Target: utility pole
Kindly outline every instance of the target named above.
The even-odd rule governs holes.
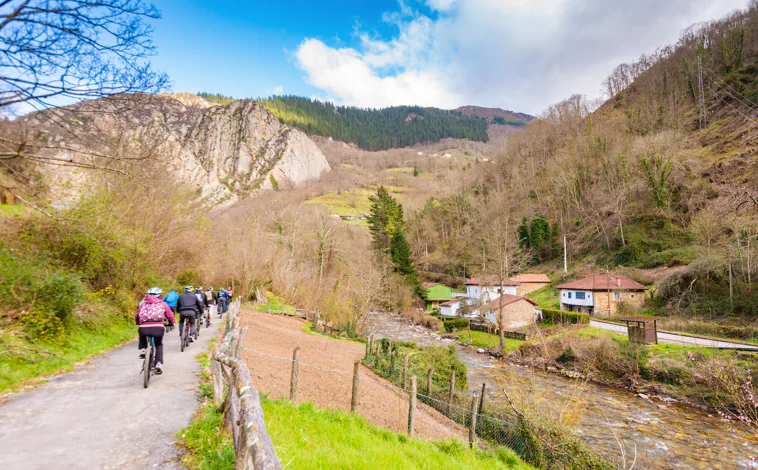
[[[729,277],[729,285],[730,305],[730,310],[734,311],[733,310],[733,282],[732,265],[731,250],[729,253],[729,265],[728,269]]]
[[[563,238],[564,257],[563,261],[564,267],[563,271],[565,276],[567,273],[567,243],[566,236],[564,233]]]
[[[705,101],[704,83],[703,79],[702,68],[702,56],[698,56],[698,81],[699,103],[699,127],[701,130],[707,128],[707,123]]]

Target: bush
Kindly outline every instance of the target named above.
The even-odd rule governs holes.
[[[446,332],[450,333],[457,329],[467,328],[469,323],[468,324],[468,319],[460,318],[453,318],[451,319],[443,319],[443,324]]]
[[[584,313],[572,312],[553,309],[542,308],[543,321],[549,321],[554,324],[559,324],[563,325],[570,324],[590,324],[590,316]]]

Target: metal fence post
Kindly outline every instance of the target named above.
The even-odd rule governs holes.
[[[300,346],[298,345],[294,350],[293,355],[291,376],[290,397],[290,401],[295,402],[296,396],[298,377],[299,354]]]
[[[356,412],[357,408],[358,397],[359,391],[359,378],[361,361],[357,360],[354,364],[353,379],[352,389],[351,410],[352,412]]]
[[[416,376],[411,376],[411,388],[409,396],[409,404],[408,427],[408,433],[409,437],[414,437],[415,417],[416,404],[417,392],[417,380]]]

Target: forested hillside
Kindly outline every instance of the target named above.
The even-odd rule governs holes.
[[[754,4],[748,9],[718,21],[688,29],[675,45],[664,47],[634,63],[620,65],[605,82],[610,99],[594,113],[585,97],[575,96],[556,105],[509,140],[506,154],[494,166],[481,172],[478,183],[452,197],[430,200],[407,228],[415,256],[426,269],[460,275],[497,270],[504,262],[510,272],[539,264],[545,270],[562,269],[562,236],[567,236],[569,269],[590,272],[618,265],[647,283],[657,281],[653,291],[660,311],[707,317],[755,318],[758,314],[758,292],[755,281],[758,270],[758,167],[756,151],[758,104],[758,7]],[[703,84],[699,88],[698,63]]]
[[[426,108],[415,106],[399,106],[381,109],[367,109],[335,105],[302,97],[284,96],[265,99],[260,102],[282,122],[310,133],[352,143],[365,150],[381,150],[411,146],[421,143],[435,142],[448,137],[484,142],[488,141],[487,120],[469,117],[437,108]]]

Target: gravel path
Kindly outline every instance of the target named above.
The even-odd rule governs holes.
[[[195,356],[206,349],[208,341],[215,335],[222,321],[216,321],[210,330],[203,328],[199,340],[181,353],[177,328],[168,334],[164,342],[164,375],[152,377],[149,389],[143,389],[136,340],[96,357],[73,372],[50,378],[48,382],[31,391],[13,394],[0,407],[0,470],[65,469],[113,469],[182,468],[178,463],[179,453],[174,435],[189,424],[198,404],[197,395],[199,366]]]
[[[364,357],[365,347],[359,344],[315,336],[302,331],[302,320],[251,311],[242,311],[241,316],[241,326],[249,326],[243,356],[251,371],[253,382],[260,392],[268,393],[272,398],[289,397],[291,370],[291,360],[294,348],[300,346],[300,359],[297,402],[312,402],[319,406],[350,411],[353,366],[355,361]],[[387,381],[377,376],[367,368],[362,365],[358,412],[376,426],[403,433],[407,430],[408,397],[405,393],[389,387]],[[433,409],[419,402],[415,427],[416,436],[424,439],[439,440],[455,437],[464,440],[465,430]],[[419,387],[423,387],[425,378],[419,380]]]
[[[661,343],[686,346],[700,347],[720,349],[734,349],[754,351],[758,352],[758,345],[752,345],[727,341],[718,340],[692,335],[685,335],[667,332],[658,330],[658,341]],[[627,334],[627,326],[603,321],[591,320],[590,326],[612,331],[623,334]]]

